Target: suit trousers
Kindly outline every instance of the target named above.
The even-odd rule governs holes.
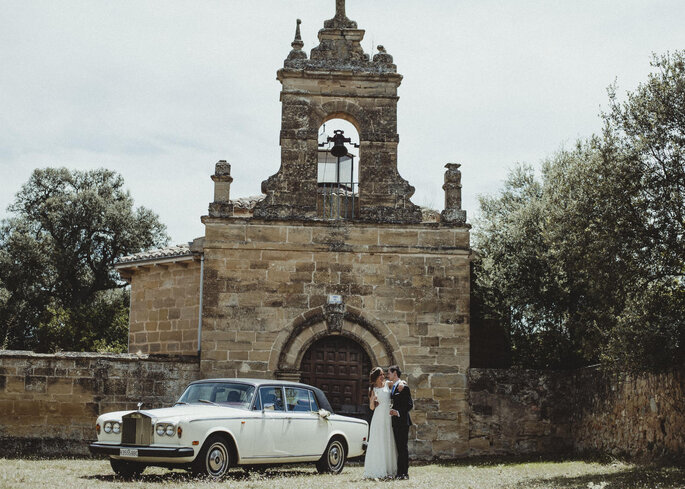
[[[408,438],[409,426],[403,423],[393,423],[393,431],[398,455],[397,468],[397,477],[407,476],[409,463],[408,452]]]

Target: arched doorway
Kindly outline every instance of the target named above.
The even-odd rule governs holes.
[[[359,344],[353,340],[342,336],[328,336],[313,343],[303,356],[300,368],[302,382],[319,388],[324,391],[333,409],[337,413],[357,417],[365,417],[368,409],[367,377],[371,367],[371,362],[369,356]]]

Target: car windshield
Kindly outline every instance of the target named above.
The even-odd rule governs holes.
[[[212,403],[219,405],[243,409],[250,409],[255,388],[254,386],[240,383],[222,382],[210,382],[206,383],[202,383],[190,384],[176,404],[189,404]]]

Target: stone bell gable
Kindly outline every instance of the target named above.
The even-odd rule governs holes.
[[[294,218],[303,219],[314,219],[322,215],[313,196],[317,194],[317,177],[318,129],[327,121],[336,118],[344,119],[355,125],[360,137],[359,158],[365,163],[360,167],[359,182],[359,207],[358,220],[403,223],[421,223],[421,209],[410,201],[415,189],[397,171],[397,148],[399,141],[397,130],[397,91],[402,79],[391,57],[383,48],[371,59],[363,50],[361,44],[366,31],[357,28],[357,23],[346,18],[344,1],[337,1],[336,17],[325,22],[318,35],[319,45],[313,48],[309,58],[303,50],[299,19],[291,51],[277,75],[281,85],[282,120],[280,137],[281,153],[281,169],[262,184],[262,192],[267,196],[255,209],[254,216],[266,219]]]

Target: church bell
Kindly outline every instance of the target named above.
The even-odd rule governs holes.
[[[349,153],[344,143],[351,143],[351,138],[344,138],[344,131],[340,130],[334,130],[334,136],[328,138],[328,142],[333,142],[334,144],[330,151],[333,156],[338,158],[346,156]]]

